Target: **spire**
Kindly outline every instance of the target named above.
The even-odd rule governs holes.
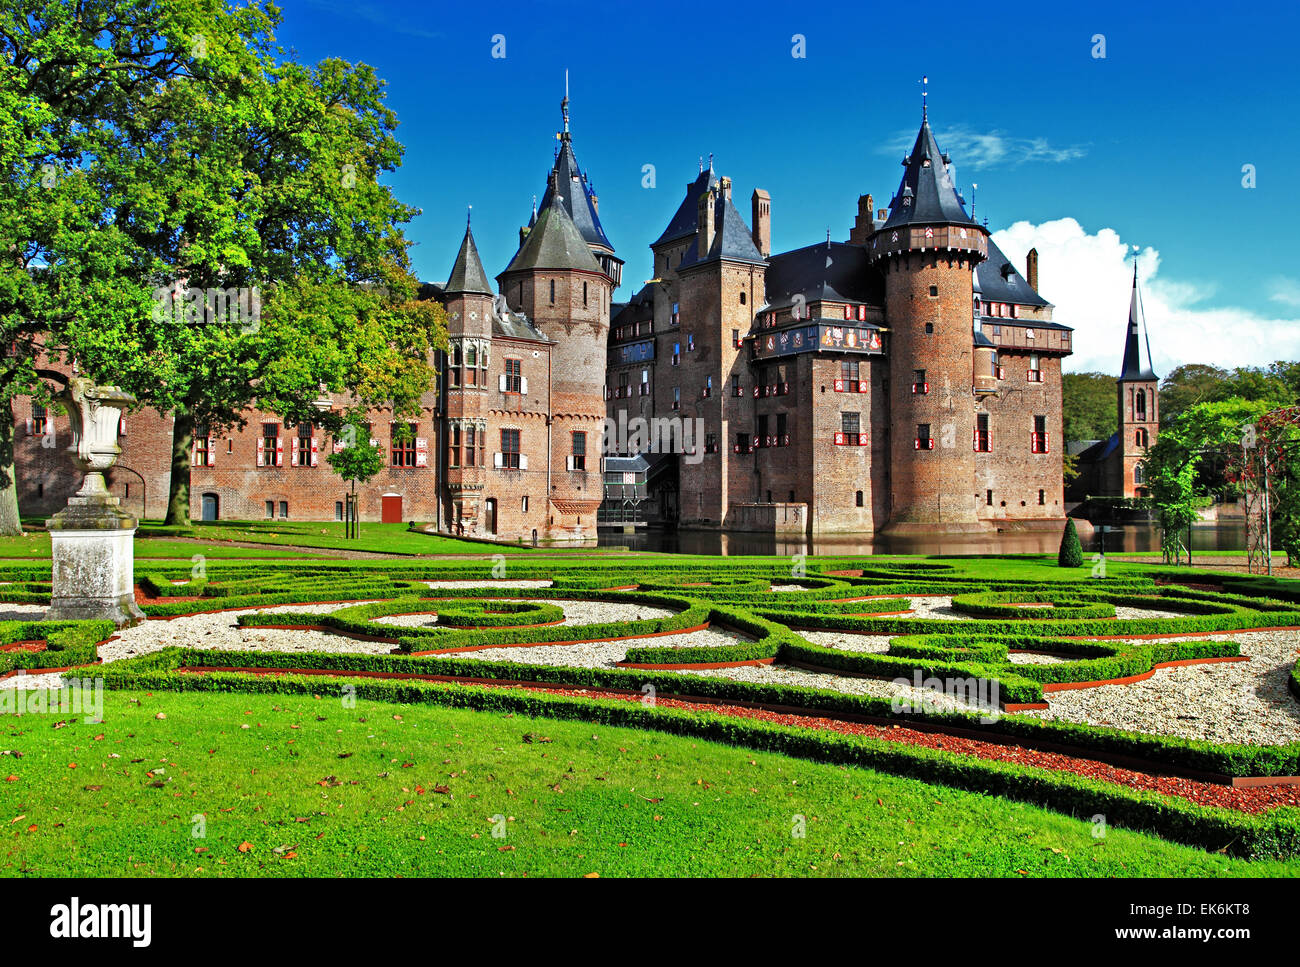
[[[601,224],[591,186],[579,166],[574,153],[569,126],[568,76],[566,70],[566,85],[565,96],[561,103],[564,130],[557,134],[558,146],[553,168],[548,175],[548,183],[538,208],[543,211],[550,206],[553,196],[558,193],[568,214],[589,245],[612,254],[614,250]]]
[[[569,102],[569,80],[568,71],[566,68],[565,73],[565,91],[564,96],[561,102],[561,106],[563,125],[562,140],[566,141],[570,139],[569,128],[569,114],[568,110]]]
[[[928,108],[927,104],[928,84],[928,76],[923,75],[919,82],[922,86],[923,125],[928,123]]]
[[[976,225],[974,221],[966,212],[950,173],[951,158],[940,150],[927,119],[924,119],[912,151],[903,160],[905,171],[897,192],[891,204],[890,214],[884,228],[891,229],[908,224],[943,224]]]
[[[1137,277],[1137,262],[1134,258],[1134,271],[1122,369],[1120,381],[1154,381],[1159,379],[1153,371],[1149,341],[1149,331],[1146,327]],[[1145,360],[1142,358],[1145,347]]]
[[[469,224],[469,217],[467,213],[467,225],[465,235],[449,277],[445,290],[445,294],[468,293],[493,295],[490,282],[483,268]]]

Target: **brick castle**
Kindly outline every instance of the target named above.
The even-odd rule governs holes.
[[[849,238],[771,253],[772,198],[754,189],[748,226],[734,203],[731,180],[702,167],[652,248],[654,277],[625,303],[612,302],[624,266],[601,226],[596,195],[573,154],[566,96],[557,154],[540,205],[520,234],[518,252],[491,285],[468,224],[446,284],[425,286],[447,309],[450,346],[408,443],[393,438],[392,413],[371,413],[372,436],[389,449],[389,466],[360,493],[363,519],[428,521],[447,533],[529,540],[593,540],[605,482],[601,464],[605,429],[643,420],[670,433],[634,444],[613,438],[609,453],[645,450],[653,465],[641,509],[647,518],[686,527],[794,533],[979,531],[1060,524],[1063,519],[1061,361],[1071,350],[1071,329],[1052,321],[1052,306],[1037,293],[1037,252],[1030,251],[1024,278],[967,211],[926,118],[888,209],[875,210],[872,195],[861,195]],[[274,414],[248,413],[246,427],[197,436],[191,456],[191,516],[195,519],[340,519],[345,486],[322,457],[335,444],[310,425],[286,426]],[[17,399],[19,502],[24,514],[53,514],[79,483],[66,455],[67,419]],[[157,518],[165,511],[171,447],[171,419],[146,409],[124,419],[123,455],[110,484],[130,512]]]

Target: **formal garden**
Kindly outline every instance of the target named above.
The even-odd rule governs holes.
[[[190,544],[205,553],[136,561],[136,599],[147,620],[117,631],[110,622],[42,622],[52,592],[48,559],[0,563],[0,700],[6,713],[0,747],[0,815],[10,831],[0,867],[8,875],[629,875],[633,874],[1129,876],[1294,875],[1300,868],[1300,593],[1293,582],[1148,564],[1060,567],[1054,557],[683,557],[544,552],[456,558],[329,559]],[[103,684],[97,716],[67,704],[92,681]]]

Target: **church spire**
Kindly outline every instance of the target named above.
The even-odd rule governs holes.
[[[1133,279],[1122,369],[1120,377],[1120,381],[1149,381],[1159,379],[1153,371],[1149,339],[1149,330],[1146,328],[1137,276],[1137,261],[1135,256]],[[1145,359],[1142,353],[1145,348]]]

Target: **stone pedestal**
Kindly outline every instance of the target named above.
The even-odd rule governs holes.
[[[121,410],[135,399],[112,386],[96,387],[84,378],[72,377],[62,399],[72,421],[74,459],[86,473],[81,489],[69,499],[68,506],[46,522],[51,536],[53,564],[51,605],[45,620],[107,619],[120,628],[144,620],[144,614],[134,602],[133,539],[139,521],[120,509],[119,498],[109,495],[103,474],[121,454],[117,441]]]
[[[145,615],[134,602],[133,541],[138,521],[118,508],[119,499],[108,494],[101,474],[91,473],[81,491],[69,499],[69,506],[46,522],[51,538],[53,562],[53,589],[51,606],[45,620],[107,619],[120,628],[142,621]]]

